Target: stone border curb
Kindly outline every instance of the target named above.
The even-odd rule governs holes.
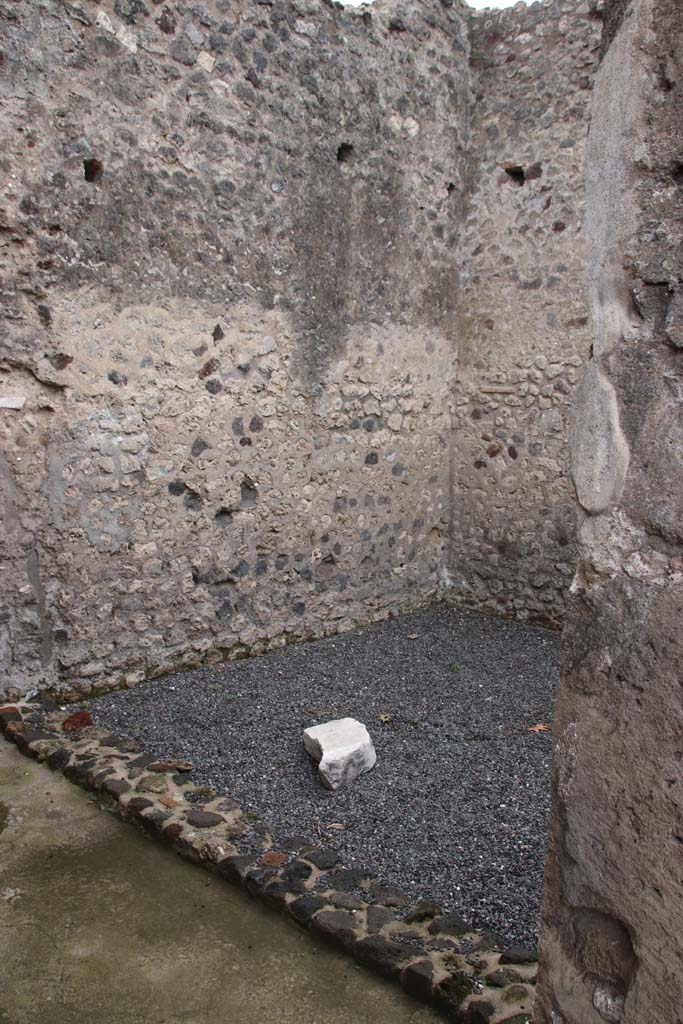
[[[536,955],[524,949],[502,949],[496,934],[472,930],[457,914],[444,914],[438,905],[424,900],[412,906],[400,889],[375,883],[369,870],[342,867],[335,849],[311,845],[297,836],[276,843],[264,824],[245,820],[236,801],[191,783],[191,764],[171,758],[164,760],[143,752],[139,744],[91,724],[89,712],[71,712],[40,704],[18,703],[0,707],[0,730],[23,754],[44,763],[98,796],[99,802],[123,820],[131,821],[172,846],[180,855],[208,868],[349,954],[359,963],[397,981],[408,994],[439,1009],[456,1024],[529,1024],[536,982]]]

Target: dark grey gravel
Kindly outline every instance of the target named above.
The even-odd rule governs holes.
[[[381,883],[398,885],[414,899],[428,898],[515,943],[534,946],[537,940],[545,845],[551,753],[550,732],[528,732],[537,723],[552,723],[559,640],[553,633],[481,615],[437,607],[329,639],[290,647],[258,658],[184,672],[101,698],[88,705],[96,721],[139,741],[155,755],[187,757],[195,766],[191,779],[237,798],[245,811],[282,830],[281,835],[301,834],[340,850],[345,867],[367,866]],[[347,789],[331,793],[320,786],[315,766],[304,752],[301,733],[305,726],[349,715],[367,724],[378,753],[377,766]]]

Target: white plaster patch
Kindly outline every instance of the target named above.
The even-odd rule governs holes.
[[[597,986],[594,991],[593,996],[593,1005],[603,1019],[611,1024],[620,1024],[624,1009],[624,998],[620,995],[615,995],[605,987]]]
[[[614,388],[594,362],[588,364],[576,391],[569,432],[572,476],[576,489],[578,501],[587,512],[595,514],[603,511],[620,497],[628,469],[630,455],[628,445],[620,426],[618,402]]]
[[[0,396],[0,409],[5,409],[17,411],[21,410],[26,402],[26,398],[22,396]]]

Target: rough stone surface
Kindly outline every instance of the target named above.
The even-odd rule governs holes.
[[[446,566],[451,600],[548,625],[560,625],[575,563],[575,515],[567,455],[567,418],[579,371],[589,354],[590,334],[583,223],[585,213],[584,168],[589,105],[601,25],[590,3],[569,0],[485,11],[472,15],[470,38],[473,94],[470,145],[478,160],[470,168],[470,193],[464,228],[465,258],[460,281],[460,311],[452,444],[452,520]]]
[[[341,785],[349,785],[361,774],[372,769],[376,762],[376,752],[366,726],[352,718],[343,718],[304,729],[303,740],[306,751],[318,765],[318,770],[322,783],[327,789],[336,790]]]
[[[449,592],[454,599],[558,623],[569,576],[573,531],[567,496],[564,413],[586,343],[580,222],[582,151],[597,24],[583,0],[555,0],[496,14],[474,14],[459,0],[381,1],[365,12],[314,0],[144,4],[105,0],[99,7],[2,0],[0,86],[2,124],[0,396],[15,407],[0,409],[3,595],[0,688],[14,696],[42,689],[77,697],[159,674],[348,629]]]
[[[683,27],[679,0],[632,0],[607,5],[605,54],[596,80],[588,152],[588,219],[595,340],[589,372],[609,382],[628,454],[628,468],[609,500],[579,513],[579,561],[564,639],[564,660],[555,722],[550,849],[546,870],[539,979],[538,1024],[640,1024],[644,1021],[679,1022],[683,1003],[681,848],[683,837],[681,766],[683,647],[683,456],[681,354],[671,343],[671,326],[677,316],[677,291],[683,278]],[[573,448],[580,458],[589,448],[592,422],[577,418]]]
[[[149,675],[332,633],[427,600],[438,589],[448,524],[450,404],[454,365],[457,265],[465,178],[469,69],[463,5],[419,0],[404,17],[405,32],[392,27],[394,2],[368,13],[311,0],[193,4],[172,0],[159,9],[104,0],[99,7],[21,1],[0,3],[3,180],[0,229],[3,263],[0,393],[25,397],[22,410],[0,410],[3,591],[0,687],[14,695],[41,687],[76,694],[140,681]]]

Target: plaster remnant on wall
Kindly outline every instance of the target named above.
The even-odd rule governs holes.
[[[579,503],[587,512],[595,514],[603,511],[619,499],[625,480],[629,462],[629,448],[620,426],[618,404],[615,389],[594,360],[584,370],[575,394],[569,433],[572,475]]]
[[[604,985],[599,985],[595,987],[593,994],[593,1005],[603,1019],[610,1024],[617,1024],[621,1021],[624,1010],[624,996],[614,992]]]

